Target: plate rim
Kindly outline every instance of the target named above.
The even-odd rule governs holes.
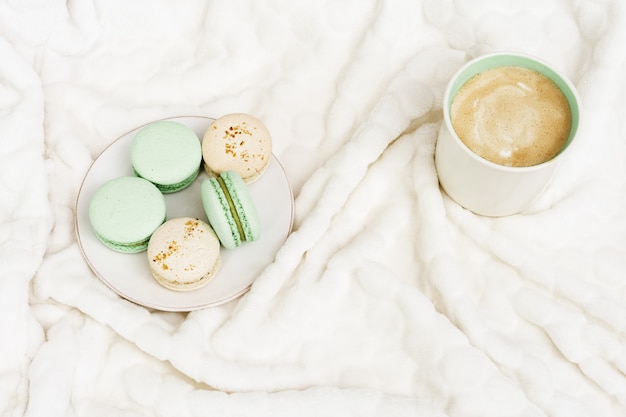
[[[92,263],[85,251],[81,238],[81,233],[79,225],[79,203],[82,192],[89,175],[99,158],[113,146],[132,132],[140,129],[152,123],[160,121],[189,118],[194,119],[216,120],[214,117],[199,115],[181,115],[179,116],[170,116],[152,120],[134,127],[119,135],[98,153],[85,172],[78,189],[74,204],[74,228],[78,246],[84,260],[96,277],[118,296],[135,304],[158,311],[175,312],[188,312],[220,305],[236,299],[249,291],[255,280],[240,290],[228,296],[206,303],[196,303],[183,307],[162,306],[157,304],[139,300],[121,291],[105,278],[98,271]],[[287,239],[293,230],[295,214],[295,202],[292,188],[283,165],[274,153],[271,153],[272,160],[276,162],[285,178],[290,198],[290,215],[289,224],[284,240]]]

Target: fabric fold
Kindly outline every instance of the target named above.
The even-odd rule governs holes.
[[[623,46],[626,12],[621,0],[562,2],[481,0],[473,2],[426,0],[292,2],[239,0],[230,2],[194,0],[185,5],[141,0],[132,2],[4,2],[0,7],[0,393],[0,414],[13,416],[208,415],[453,416],[620,416],[626,412],[624,276],[626,269],[626,180],[623,112],[626,108]],[[76,201],[85,172],[104,149],[128,131],[156,119],[180,116],[217,117],[232,112],[247,112],[263,120],[272,134],[274,155],[283,165],[295,198],[294,229],[245,295],[221,305],[184,313],[155,311],[122,298],[98,278],[82,255],[75,228]],[[442,117],[443,91],[452,74],[473,54],[508,49],[535,55],[564,70],[580,91],[585,115],[580,137],[543,196],[526,213],[500,218],[479,217],[457,205],[440,188],[433,158]]]

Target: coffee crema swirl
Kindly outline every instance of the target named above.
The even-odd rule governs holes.
[[[490,69],[476,75],[466,82],[454,97],[450,112],[452,125],[459,138],[476,154],[490,161],[501,165],[518,167],[536,165],[552,159],[562,148],[567,140],[570,131],[572,117],[566,97],[554,82],[547,77],[534,70],[516,66],[503,66]]]

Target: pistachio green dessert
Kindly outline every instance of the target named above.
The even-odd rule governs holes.
[[[179,191],[189,186],[196,178],[200,169],[202,158],[202,151],[199,137],[191,128],[181,123],[166,120],[162,120],[146,125],[137,132],[131,144],[130,153],[131,164],[135,174],[153,183],[163,193],[171,193]]]
[[[216,177],[205,180],[201,185],[201,200],[208,220],[218,237],[222,245],[227,249],[233,249],[245,242],[255,241],[260,237],[261,227],[260,219],[255,204],[243,179],[236,171],[225,171]]]
[[[154,184],[142,178],[129,176],[115,178],[105,183],[96,191],[91,199],[89,207],[89,218],[95,234],[104,245],[115,251],[123,253],[135,253],[145,251],[152,233],[166,220],[166,206],[164,197]]]

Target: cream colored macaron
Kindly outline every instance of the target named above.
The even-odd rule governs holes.
[[[236,171],[246,183],[254,182],[264,173],[271,159],[272,147],[272,141],[269,131],[262,121],[250,115],[242,113],[233,113],[221,117],[215,120],[204,133],[202,144],[202,153],[205,170],[211,175],[216,176],[228,170]]]
[[[207,223],[195,218],[181,217],[168,220],[155,231],[149,241],[147,252],[150,270],[154,278],[163,286],[170,289],[180,291],[187,291],[199,288],[208,283],[218,271],[221,262],[220,253],[220,243],[212,228]]]

